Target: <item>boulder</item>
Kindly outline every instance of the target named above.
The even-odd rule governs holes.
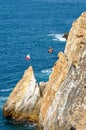
[[[64,33],[63,35],[63,39],[64,37],[67,41],[69,33]]]

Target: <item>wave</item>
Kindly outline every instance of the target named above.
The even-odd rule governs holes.
[[[67,39],[62,36],[65,34],[48,34],[48,36],[52,36],[54,42],[55,41],[62,41],[60,42],[64,41],[65,43],[66,40]]]
[[[7,92],[12,90],[14,88],[11,88],[7,89],[1,89],[0,92]]]
[[[25,127],[30,128],[36,127],[36,123],[32,123],[28,124],[25,124]]]
[[[46,74],[50,74],[52,72],[52,68],[48,68],[50,69],[45,69],[41,71],[41,73]]]
[[[1,96],[0,99],[0,101],[4,101],[9,97],[5,97]]]

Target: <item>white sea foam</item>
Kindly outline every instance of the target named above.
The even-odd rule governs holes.
[[[34,124],[29,124],[29,127],[35,127],[36,125],[36,123],[32,123]]]
[[[25,124],[25,127],[30,128],[36,127],[36,123],[32,123],[28,124]]]
[[[6,89],[1,89],[0,92],[5,92],[10,91],[14,88],[10,88]]]
[[[67,39],[62,36],[65,34],[48,34],[48,36],[51,36],[54,42],[55,41],[59,41],[63,42],[64,41],[65,43],[66,40]]]
[[[57,39],[60,41],[66,41],[66,40],[63,36],[63,34],[56,34],[55,37]]]
[[[48,74],[50,74],[52,72],[52,68],[48,68],[50,69],[45,69],[41,71],[41,73]]]

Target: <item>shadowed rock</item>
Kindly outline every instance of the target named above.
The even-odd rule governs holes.
[[[69,33],[64,33],[63,35],[63,39],[64,37],[67,41]]]

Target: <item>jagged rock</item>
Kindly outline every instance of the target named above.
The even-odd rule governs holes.
[[[22,78],[18,83],[10,95],[8,99],[3,108],[3,113],[5,117],[9,117],[16,120],[17,121],[23,121],[27,120],[32,121],[38,121],[39,110],[40,106],[40,101],[38,101],[38,100],[40,96],[40,90],[37,83],[36,84],[36,79],[35,79],[32,67],[29,67],[25,72]]]
[[[42,103],[40,111],[40,121],[43,128],[44,126],[44,130],[76,130],[85,130],[86,128],[86,13],[83,13],[73,24],[73,25],[69,33],[69,34],[66,46],[64,53],[60,53],[58,57],[59,57],[59,60],[54,65],[52,74],[50,76],[48,83],[46,84],[46,88],[45,93],[43,97]]]
[[[60,84],[61,84],[65,77],[67,73],[67,61],[65,56],[61,51],[58,55],[59,59],[55,64],[53,68],[53,71],[51,75],[50,74],[50,78],[46,85],[45,91],[45,95],[44,93],[41,109],[41,115],[43,121],[46,116],[47,111],[53,100],[55,96],[55,92],[56,93],[58,89]]]
[[[4,106],[3,111],[4,116],[6,117],[10,117],[18,121],[25,120],[34,121],[38,123],[39,123],[37,129],[42,130],[85,130],[86,128],[86,12],[84,12],[73,24],[68,36],[67,42],[64,53],[63,52],[59,52],[58,56],[59,60],[55,63],[51,74],[49,78],[49,81],[45,83],[40,83],[38,87],[38,85],[35,80],[32,67],[29,68],[25,73],[23,77],[16,86],[13,91],[10,95],[7,101]]]
[[[63,39],[64,37],[67,41],[69,33],[64,33],[63,35]]]

